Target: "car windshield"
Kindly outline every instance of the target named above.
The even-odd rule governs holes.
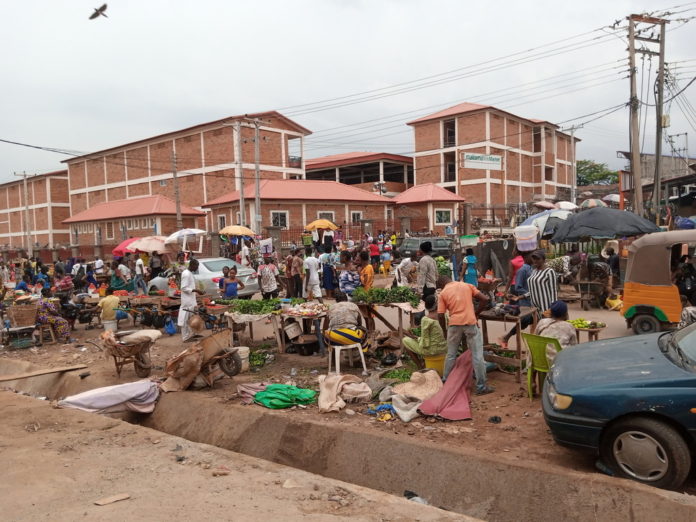
[[[226,267],[231,267],[237,265],[234,261],[227,259],[221,259],[217,260],[203,261],[201,264],[210,272],[222,272],[223,267],[228,266]]]
[[[678,356],[685,364],[691,366],[692,368],[696,366],[696,323],[695,323],[669,334]]]

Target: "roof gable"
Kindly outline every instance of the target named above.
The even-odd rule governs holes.
[[[176,215],[176,205],[174,201],[162,195],[150,196],[105,202],[93,206],[66,219],[62,223],[72,223],[147,216],[162,215]],[[186,205],[181,205],[181,214],[188,216],[204,216],[205,213]]]
[[[465,202],[464,198],[436,184],[421,184],[412,187],[393,198],[394,203],[401,205],[406,204],[429,202]]]

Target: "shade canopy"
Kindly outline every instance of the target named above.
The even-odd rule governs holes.
[[[550,209],[554,209],[556,208],[554,204],[548,201],[539,201],[534,203],[533,204],[533,205],[539,208]]]
[[[579,213],[570,215],[559,227],[551,239],[553,243],[574,242],[590,238],[614,238],[641,235],[660,231],[659,227],[652,222],[631,212],[603,207],[596,207]]]
[[[558,227],[561,222],[567,219],[571,212],[567,210],[554,209],[552,210],[546,210],[531,216],[519,225],[522,226],[536,226],[542,237],[552,235]]]
[[[166,238],[165,236],[146,236],[148,237],[139,238],[128,245],[127,244],[126,251],[137,252],[145,252],[150,253],[163,251],[167,249],[165,242]]]
[[[165,240],[165,244],[175,244],[182,241],[186,238],[199,237],[205,235],[206,231],[200,229],[188,228],[183,229],[179,230],[168,236]]]
[[[111,251],[114,256],[121,257],[127,253],[132,252],[126,248],[139,238],[128,238],[122,242]]]
[[[582,202],[579,207],[582,209],[587,209],[599,207],[607,207],[606,203],[599,199],[593,198],[595,199],[587,199]]]
[[[605,202],[614,203],[619,203],[621,198],[619,194],[609,194],[605,196],[601,199]]]
[[[250,229],[244,226],[238,225],[229,225],[218,232],[222,235],[233,236],[254,236],[254,232]]]
[[[318,219],[305,226],[305,229],[311,231],[320,229],[337,230],[339,227],[332,222],[326,219]]]
[[[628,248],[629,254],[625,277],[626,282],[666,286],[672,285],[671,263],[672,259],[672,246],[678,244],[696,244],[696,230],[685,230],[681,231],[659,232],[644,236],[634,241]]]
[[[578,205],[569,201],[560,201],[555,204],[555,208],[562,210],[567,210],[571,211],[577,209]]]

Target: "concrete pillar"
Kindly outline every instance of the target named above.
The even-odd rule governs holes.
[[[383,183],[384,181],[384,163],[385,162],[381,161],[379,163],[379,179],[380,183]]]
[[[335,180],[336,182],[340,182],[340,169],[341,168],[337,167],[335,169]]]
[[[407,185],[408,183],[408,165],[404,165],[403,168],[403,183]]]

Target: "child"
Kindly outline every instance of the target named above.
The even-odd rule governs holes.
[[[105,331],[107,330],[117,331],[118,319],[120,319],[117,315],[120,302],[119,298],[113,295],[114,290],[113,287],[108,287],[106,291],[106,297],[102,298],[97,305],[101,310],[100,318]]]
[[[224,297],[227,299],[234,299],[238,297],[238,290],[244,289],[245,285],[237,278],[237,268],[233,266],[229,271],[228,276],[225,280],[224,285]]]

